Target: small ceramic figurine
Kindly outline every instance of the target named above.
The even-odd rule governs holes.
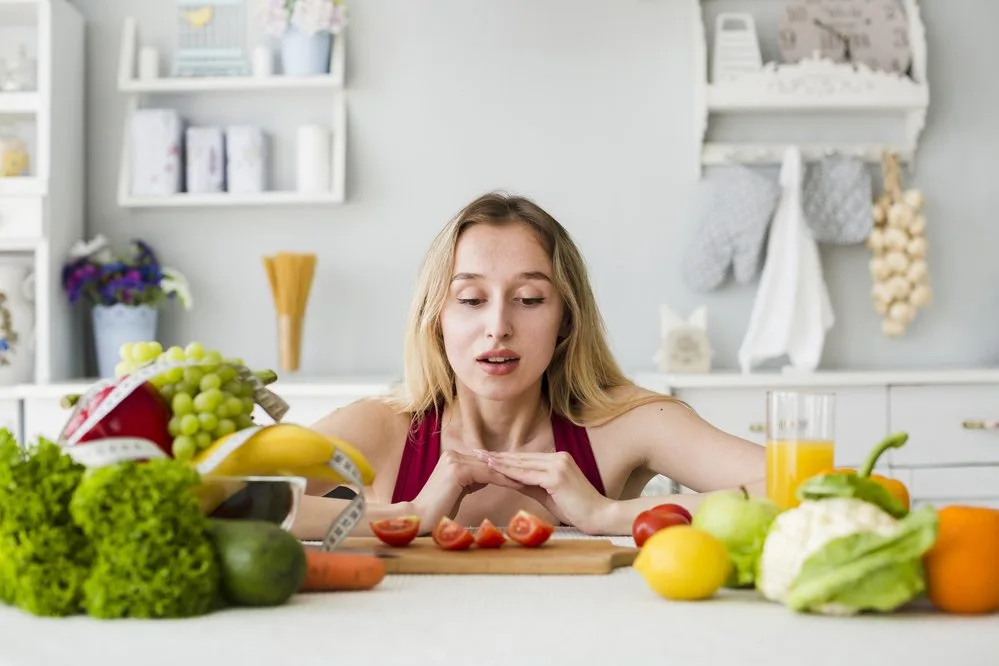
[[[702,306],[698,308],[686,319],[676,315],[668,306],[660,305],[660,348],[653,359],[661,373],[706,373],[710,371],[712,352],[706,326],[706,308]]]

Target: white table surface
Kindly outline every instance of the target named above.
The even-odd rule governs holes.
[[[5,666],[65,665],[80,666],[184,666],[207,665],[356,666],[380,664],[432,664],[481,666],[550,664],[620,666],[631,663],[672,665],[863,666],[994,666],[999,663],[999,615],[965,619],[920,609],[890,615],[837,618],[796,614],[746,591],[724,591],[710,601],[678,603],[655,596],[633,569],[625,568],[608,575],[564,576],[440,576],[392,575],[373,591],[298,595],[287,605],[271,609],[232,609],[189,620],[98,621],[85,617],[38,619],[15,609],[0,607],[0,665]],[[629,546],[631,539],[614,539]]]

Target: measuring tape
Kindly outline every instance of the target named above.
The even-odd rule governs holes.
[[[102,380],[90,387],[77,401],[58,438],[66,451],[74,460],[88,467],[98,467],[126,461],[169,457],[156,444],[143,438],[125,437],[104,438],[80,443],[82,438],[145,382],[171,369],[218,364],[201,361],[186,361],[162,361],[146,365],[118,381]],[[366,506],[363,491],[364,484],[359,470],[353,461],[336,448],[328,465],[357,488],[357,493],[346,508],[332,522],[322,542],[322,550],[329,551],[336,549],[363,518]],[[269,389],[247,367],[228,364],[236,368],[238,377],[254,386],[253,400],[276,422],[280,422],[289,409],[288,404],[279,396]],[[195,467],[201,476],[208,476],[212,470],[241,447],[262,429],[270,426],[253,426],[236,432],[229,436],[222,446]],[[81,410],[87,408],[101,391],[106,390],[110,385],[115,385],[101,403],[90,412],[84,422],[71,433],[66,432]]]

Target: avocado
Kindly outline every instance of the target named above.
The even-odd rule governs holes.
[[[221,592],[229,603],[245,606],[273,606],[283,604],[301,587],[308,569],[303,545],[292,535],[273,523],[261,521],[210,519],[210,532],[218,554],[222,572],[221,579]]]

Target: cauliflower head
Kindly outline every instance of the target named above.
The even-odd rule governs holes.
[[[774,520],[764,544],[760,559],[756,588],[767,599],[781,603],[787,603],[790,591],[806,560],[834,540],[860,533],[869,533],[888,538],[896,536],[902,531],[901,523],[876,505],[854,498],[833,498],[816,501],[805,501],[795,508],[782,513]],[[826,614],[853,614],[857,608],[835,603],[822,603],[811,609]]]

